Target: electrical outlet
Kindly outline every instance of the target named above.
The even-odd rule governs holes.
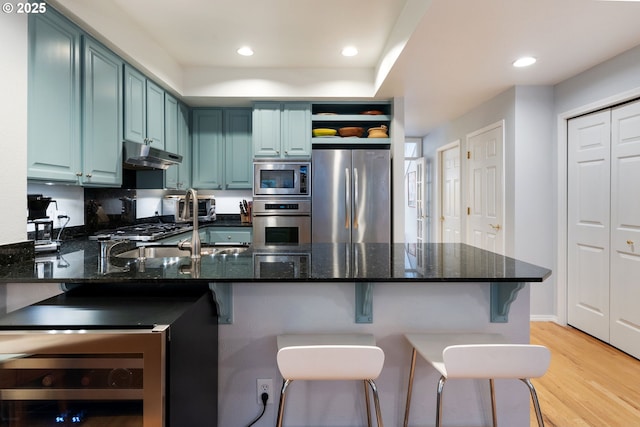
[[[263,393],[267,393],[268,397],[267,404],[273,403],[273,383],[272,379],[257,379],[257,401],[259,405],[262,405],[262,399],[261,397]]]

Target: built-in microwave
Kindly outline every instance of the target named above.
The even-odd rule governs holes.
[[[169,215],[173,216],[175,222],[180,222],[188,220],[183,217],[184,213],[185,195],[170,195],[164,197],[162,204],[162,211],[163,215]],[[214,196],[210,196],[198,195],[198,219],[201,221],[212,221],[216,220],[216,202]],[[190,205],[187,213],[190,217],[192,210],[192,201],[190,201]]]
[[[311,166],[310,162],[289,161],[280,161],[278,162],[254,162],[254,179],[253,192],[255,197],[266,196],[298,196],[311,197]]]

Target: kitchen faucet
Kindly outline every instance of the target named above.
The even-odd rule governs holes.
[[[183,249],[190,250],[192,259],[200,259],[201,245],[198,227],[198,203],[197,192],[194,188],[189,188],[186,193],[182,215],[183,218],[188,219],[188,214],[189,204],[191,201],[192,207],[193,228],[191,240],[185,240],[178,243],[178,248]]]

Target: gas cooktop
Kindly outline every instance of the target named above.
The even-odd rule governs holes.
[[[104,239],[121,240],[144,241],[153,241],[168,237],[185,232],[193,230],[192,224],[184,223],[144,223],[130,226],[122,227],[110,230],[104,230],[88,238],[91,240],[99,240]]]

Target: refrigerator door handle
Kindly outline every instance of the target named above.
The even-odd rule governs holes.
[[[349,168],[345,168],[345,229],[349,229],[350,227],[351,208],[350,193],[350,172]]]
[[[353,194],[354,192],[353,201],[353,209],[354,213],[353,218],[353,228],[356,229],[358,228],[358,204],[359,200],[358,189],[358,169],[354,167],[353,172],[354,187]]]

